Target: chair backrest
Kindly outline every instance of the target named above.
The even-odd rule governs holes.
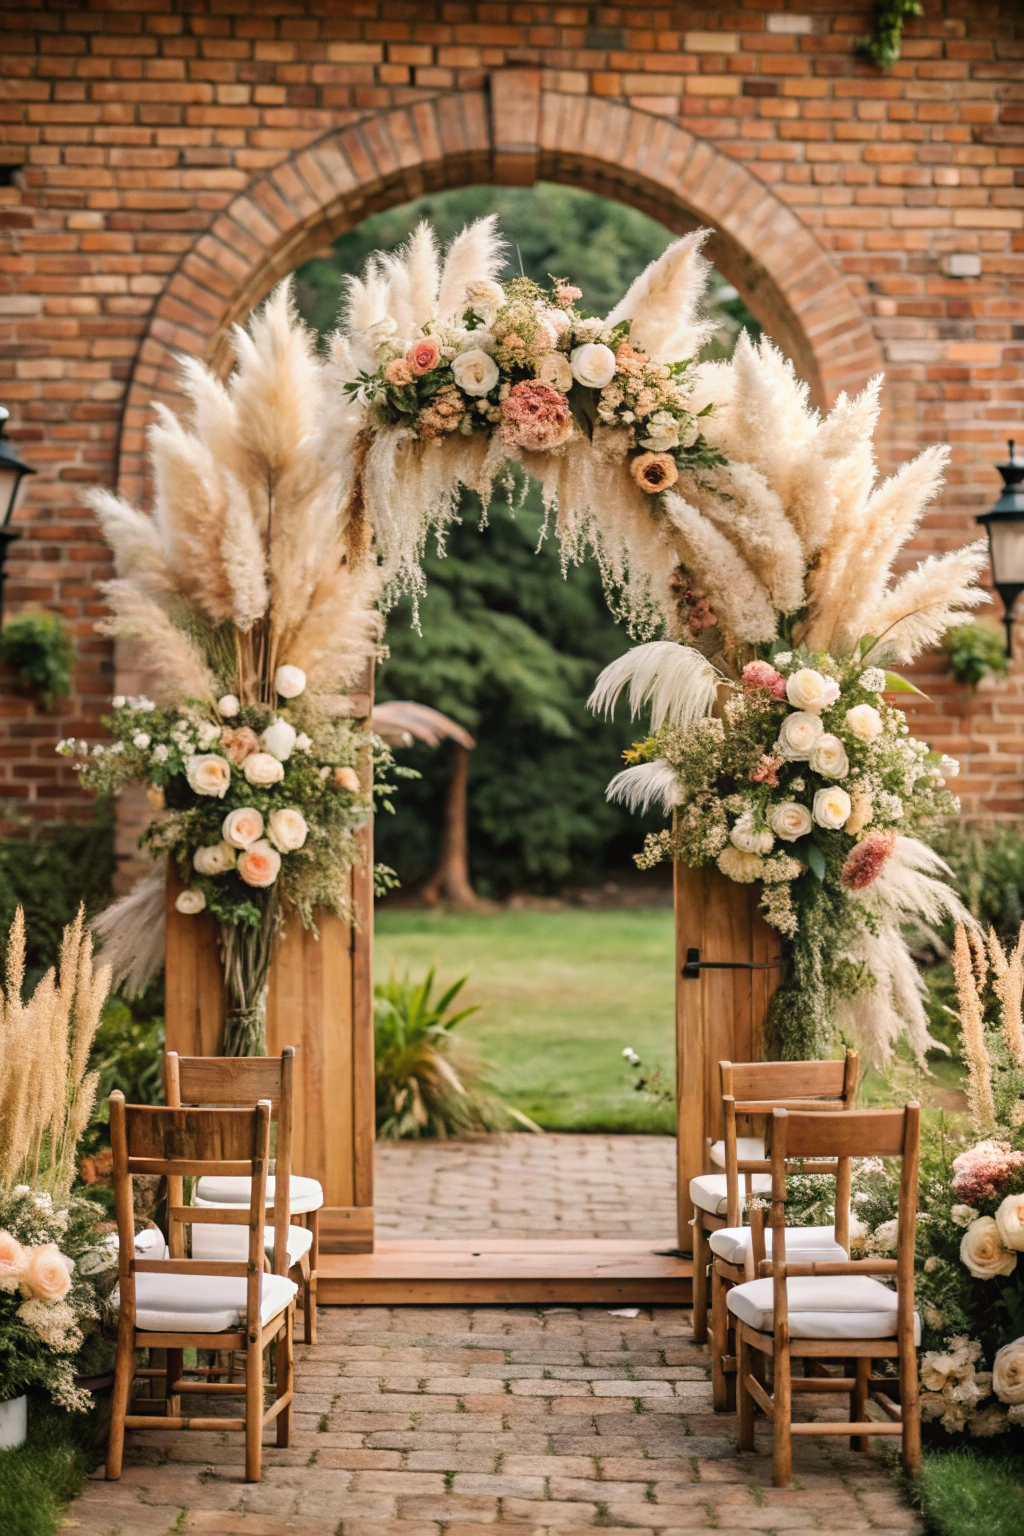
[[[722,1096],[728,1226],[741,1224],[740,1176],[744,1174],[747,1195],[751,1188],[751,1173],[770,1171],[768,1160],[739,1159],[737,1151],[737,1118],[768,1115],[778,1106],[815,1112],[833,1111],[838,1107],[848,1113],[855,1099],[858,1079],[859,1053],[848,1049],[842,1059],[776,1062],[719,1063]],[[836,1239],[848,1248],[848,1189],[846,1203],[837,1198]]]
[[[264,1100],[249,1108],[206,1109],[126,1105],[122,1092],[114,1090],[109,1099],[115,1204],[119,1241],[120,1307],[135,1324],[135,1275],[140,1272],[236,1276],[247,1278],[246,1332],[252,1341],[259,1337],[262,1293],[263,1228],[269,1146],[270,1104]],[[168,1198],[169,1237],[190,1225],[227,1219],[229,1224],[249,1227],[247,1261],[201,1261],[184,1258],[180,1242],[172,1243],[170,1259],[136,1259],[134,1251],[134,1208],[132,1184],[133,1174],[163,1175],[180,1190],[184,1176],[248,1176],[251,1181],[250,1205],[232,1212],[198,1209]]]
[[[782,1267],[785,1263],[787,1165],[799,1159],[795,1171],[820,1170],[822,1158],[835,1162],[837,1189],[837,1231],[840,1187],[844,1187],[849,1202],[850,1158],[897,1157],[902,1159],[897,1224],[897,1256],[894,1266],[885,1260],[873,1261],[876,1271],[896,1273],[900,1327],[912,1326],[914,1267],[920,1125],[920,1105],[913,1101],[904,1108],[887,1110],[791,1111],[777,1107],[773,1112],[766,1130],[772,1177],[772,1252],[776,1338],[779,1338],[779,1318],[783,1319],[783,1332],[788,1338],[787,1296]]]
[[[286,1047],[279,1057],[218,1057],[182,1056],[170,1050],[164,1054],[165,1095],[168,1106],[250,1106],[264,1100],[271,1104],[271,1119],[277,1121],[274,1209],[274,1271],[287,1274],[287,1228],[290,1218],[290,1181],[292,1170],[294,1066],[295,1047]],[[180,1204],[183,1198],[181,1188],[176,1186],[171,1195]]]

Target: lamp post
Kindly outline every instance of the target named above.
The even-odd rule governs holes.
[[[36,471],[20,460],[13,446],[6,436],[5,430],[9,414],[7,409],[0,405],[0,619],[2,621],[6,555],[9,547],[20,535],[9,526],[18,501],[20,488],[25,477]]]
[[[1018,596],[1024,588],[1024,467],[1024,459],[1016,457],[1014,440],[1009,440],[1009,461],[996,466],[1004,481],[1003,492],[992,508],[977,519],[987,530],[994,584],[1004,605],[1004,623],[1007,635],[1007,655],[1012,658],[1013,638],[1013,611]]]

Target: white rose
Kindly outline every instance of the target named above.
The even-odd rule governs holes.
[[[760,856],[740,850],[730,843],[719,854],[716,863],[721,872],[736,883],[751,883],[762,877],[765,868],[764,861]]]
[[[222,836],[229,846],[238,850],[246,849],[262,837],[264,829],[264,819],[260,811],[252,807],[240,807],[228,813],[222,825]]]
[[[217,708],[222,718],[228,719],[236,717],[240,711],[240,703],[237,697],[229,693],[221,697],[217,703]]]
[[[846,791],[836,785],[817,790],[813,803],[813,819],[822,827],[835,830],[842,827],[851,813],[851,801]]]
[[[133,746],[141,750],[143,750],[149,746],[152,738],[145,732],[139,732],[134,735],[133,740]]]
[[[960,1247],[960,1259],[975,1279],[984,1280],[1011,1274],[1017,1265],[1017,1254],[1004,1246],[996,1220],[988,1215],[976,1219],[963,1235]]]
[[[573,374],[568,360],[562,353],[551,351],[542,356],[536,366],[536,376],[538,380],[553,389],[566,393],[570,390],[573,380]]]
[[[180,892],[175,901],[175,910],[184,915],[196,915],[202,912],[206,906],[206,897],[202,890],[196,887],[190,887]]]
[[[558,337],[565,335],[571,324],[569,316],[562,309],[551,309],[543,311],[543,319],[552,329]]]
[[[696,420],[691,417],[682,429],[680,437],[680,443],[682,447],[687,448],[693,446],[700,435],[700,428]]]
[[[194,853],[192,863],[198,873],[208,876],[215,876],[226,872],[234,867],[237,857],[236,848],[230,842],[221,840],[218,844],[203,846]]]
[[[281,856],[267,841],[261,839],[240,855],[237,867],[239,875],[244,882],[256,888],[264,888],[274,883],[280,870]]]
[[[847,729],[862,741],[869,742],[881,734],[884,728],[880,714],[876,708],[868,704],[859,704],[847,711],[844,722]]]
[[[837,681],[812,668],[800,668],[788,678],[786,688],[787,699],[795,709],[811,711],[819,714],[835,702],[839,695],[840,689]]]
[[[647,436],[641,439],[642,446],[654,452],[665,452],[679,445],[680,440],[678,421],[669,411],[659,411],[650,416],[647,426]]]
[[[603,344],[595,342],[589,342],[572,350],[570,361],[571,370],[575,379],[584,386],[592,388],[601,388],[610,382],[616,372],[616,359],[611,349]]]
[[[993,1365],[992,1384],[995,1394],[1003,1403],[1016,1405],[1024,1403],[1024,1336],[1001,1347],[997,1353]]]
[[[771,851],[774,844],[774,837],[770,831],[755,829],[752,813],[748,810],[739,817],[730,834],[730,840],[735,847],[745,853],[765,855]]]
[[[247,781],[255,787],[267,788],[283,779],[284,771],[282,762],[275,756],[265,752],[251,753],[245,760],[242,770]]]
[[[811,769],[824,777],[834,779],[844,778],[849,771],[849,761],[845,748],[839,738],[830,733],[824,733],[819,738],[812,751],[809,761]]]
[[[279,696],[290,699],[300,696],[305,690],[307,681],[305,672],[300,667],[288,664],[283,664],[276,669],[274,680],[275,690]]]
[[[786,716],[779,730],[778,751],[781,756],[791,761],[808,760],[824,729],[818,714],[798,711]]]
[[[502,286],[492,279],[478,279],[468,284],[465,293],[465,309],[471,310],[487,323],[491,323],[505,303],[505,295]]]
[[[187,780],[191,788],[198,794],[223,798],[230,786],[231,774],[231,766],[227,759],[217,754],[200,754],[187,757],[184,764]]]
[[[269,839],[276,848],[283,852],[291,852],[302,848],[307,838],[308,828],[305,818],[296,808],[281,808],[271,814],[268,825]]]
[[[1006,1196],[1001,1203],[995,1216],[1001,1239],[1007,1248],[1019,1252],[1024,1250],[1024,1192]]]
[[[768,820],[773,832],[782,840],[792,842],[810,832],[812,827],[812,819],[810,813],[806,807],[796,802],[790,801],[774,807],[769,814]]]
[[[297,732],[289,722],[279,717],[274,720],[263,733],[261,739],[264,748],[282,763],[288,760],[294,750],[297,739]]]
[[[493,358],[480,348],[475,347],[456,356],[451,364],[455,382],[463,392],[471,396],[484,396],[492,390],[499,380],[499,369]]]

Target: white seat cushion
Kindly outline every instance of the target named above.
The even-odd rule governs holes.
[[[156,1226],[143,1228],[135,1234],[134,1250],[137,1257],[148,1259],[165,1259],[168,1255],[167,1244],[163,1233]],[[119,1236],[117,1232],[112,1232],[105,1235],[104,1242],[114,1253],[119,1253]]]
[[[713,1215],[726,1215],[728,1206],[727,1191],[727,1180],[725,1175],[708,1174],[691,1179],[689,1189],[691,1201],[696,1206]],[[759,1194],[771,1193],[771,1175],[758,1173],[750,1175],[753,1192]],[[741,1201],[745,1193],[745,1176],[740,1177],[740,1191]]]
[[[805,1263],[812,1262],[846,1261],[848,1254],[835,1240],[834,1227],[789,1227],[786,1232],[786,1255]],[[751,1227],[722,1228],[709,1234],[709,1245],[713,1253],[730,1264],[743,1265],[751,1243]],[[773,1232],[770,1227],[765,1230],[766,1257],[771,1255]]]
[[[199,1181],[194,1203],[198,1205],[211,1205],[248,1206],[250,1202],[250,1179],[246,1176],[204,1176]],[[323,1189],[315,1179],[293,1174],[290,1179],[289,1193],[291,1215],[317,1211],[324,1203]],[[276,1178],[269,1176],[267,1182],[267,1205],[273,1205]]]
[[[231,1224],[194,1224],[192,1228],[192,1257],[198,1259],[220,1259],[245,1260],[248,1252],[248,1228]],[[289,1225],[286,1232],[289,1269],[310,1251],[313,1235],[308,1228]],[[264,1233],[265,1250],[269,1259],[273,1260],[274,1238],[274,1227],[266,1226]]]
[[[136,1276],[136,1326],[140,1331],[186,1333],[216,1333],[229,1331],[246,1323],[246,1282],[245,1276],[205,1276],[176,1273],[144,1273]],[[264,1273],[262,1280],[261,1322],[264,1326],[289,1305],[297,1293],[298,1285],[285,1277]],[[112,1307],[119,1308],[119,1287],[112,1296]]]
[[[897,1332],[897,1293],[870,1276],[845,1275],[797,1277],[786,1280],[790,1333],[793,1338],[847,1340],[892,1338]],[[773,1330],[773,1281],[770,1277],[744,1283],[729,1290],[726,1298],[729,1311],[754,1330],[767,1333]],[[920,1339],[920,1319],[915,1312],[915,1343]]]
[[[739,1161],[765,1161],[765,1151],[763,1139],[755,1137],[736,1137],[737,1157]],[[710,1151],[711,1164],[722,1168],[726,1168],[725,1144],[724,1140],[713,1142]]]

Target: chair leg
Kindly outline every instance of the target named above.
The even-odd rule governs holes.
[[[707,1269],[710,1253],[700,1208],[695,1211],[693,1230],[693,1335],[695,1344],[707,1343],[708,1290]]]
[[[166,1349],[166,1360],[165,1413],[170,1417],[177,1417],[181,1415],[181,1397],[179,1392],[172,1392],[172,1384],[180,1380],[184,1369],[184,1351],[177,1349]]]
[[[276,1342],[276,1354],[277,1398],[282,1397],[285,1393],[293,1390],[294,1371],[293,1366],[293,1345],[294,1303],[288,1307],[284,1323]],[[291,1403],[279,1412],[277,1419],[277,1447],[287,1448],[290,1444],[291,1422]]]
[[[248,1342],[246,1352],[245,1405],[245,1479],[249,1482],[259,1482],[261,1478],[263,1411],[264,1392],[263,1369],[263,1355],[258,1336]]]
[[[711,1306],[711,1337],[713,1408],[716,1412],[732,1411],[735,1406],[735,1378],[724,1369],[724,1358],[729,1352],[729,1316],[726,1301],[728,1282],[718,1271],[716,1262],[712,1259],[710,1271]]]
[[[775,1486],[784,1488],[790,1486],[792,1471],[792,1443],[791,1426],[792,1404],[791,1359],[788,1348],[775,1344],[772,1397],[774,1406],[774,1466],[773,1481]]]
[[[850,1394],[850,1421],[865,1422],[869,1389],[869,1385],[872,1362],[869,1357],[861,1357],[855,1360],[856,1385]],[[853,1435],[850,1439],[851,1450],[866,1452],[869,1448],[869,1436]]]
[[[747,1387],[747,1377],[751,1369],[751,1358],[752,1352],[743,1334],[742,1326],[738,1321],[735,1326],[737,1353],[737,1365],[736,1388],[738,1415],[739,1441],[739,1450],[752,1452],[755,1448],[754,1401]]]
[[[134,1328],[130,1322],[126,1322],[122,1313],[119,1323],[110,1426],[105,1473],[107,1480],[119,1480],[122,1471],[125,1428],[130,1392],[135,1369]]]
[[[304,1288],[305,1324],[305,1342],[310,1345],[317,1345],[317,1276],[319,1252],[319,1211],[313,1211],[308,1218],[313,1237],[308,1257],[310,1270],[308,1282]]]
[[[919,1401],[919,1384],[917,1356],[912,1333],[900,1336],[900,1393],[902,1436],[902,1455],[904,1471],[908,1478],[915,1479],[920,1475],[921,1461],[921,1427]]]
[[[316,1343],[315,1308],[311,1301],[311,1269],[308,1253],[300,1261],[299,1266],[302,1290],[302,1299],[304,1322],[304,1340],[307,1345]]]

